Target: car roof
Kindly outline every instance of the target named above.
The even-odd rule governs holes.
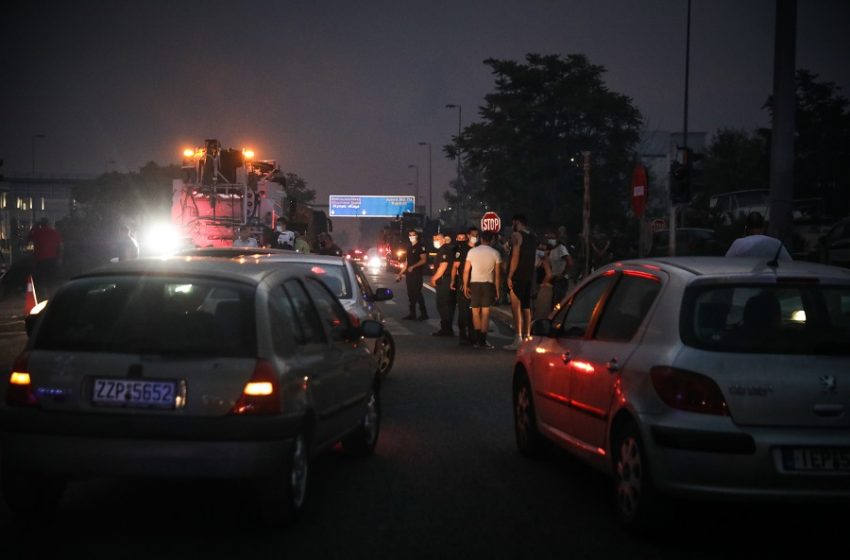
[[[115,263],[111,263],[74,277],[81,278],[114,275],[152,275],[163,276],[168,275],[216,278],[258,285],[268,275],[282,270],[280,266],[275,266],[273,262],[265,260],[262,255],[236,257],[231,259],[185,256],[161,258],[146,258]],[[292,271],[293,276],[301,276],[300,271]]]
[[[246,247],[207,247],[205,248],[197,248],[181,251],[175,254],[175,256],[189,256],[231,258],[246,255],[271,254],[290,254],[295,252],[291,250],[268,248]]]
[[[625,268],[637,266],[651,269],[657,267],[670,273],[696,277],[696,276],[733,277],[737,276],[754,278],[756,277],[773,276],[781,278],[814,278],[835,280],[845,282],[850,281],[850,269],[842,268],[804,261],[780,260],[776,267],[770,267],[764,258],[725,257],[707,257],[660,257],[629,260],[613,263],[606,268]]]

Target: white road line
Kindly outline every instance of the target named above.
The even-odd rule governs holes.
[[[389,317],[385,317],[384,325],[387,330],[394,336],[416,336],[411,330],[404,326],[400,323],[395,318]]]

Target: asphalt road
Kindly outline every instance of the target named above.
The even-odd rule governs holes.
[[[274,531],[261,525],[255,499],[244,485],[236,482],[97,479],[73,482],[55,517],[31,527],[15,521],[4,507],[0,513],[0,558],[32,557],[191,558],[215,557],[338,558],[672,558],[787,557],[794,546],[806,546],[806,558],[844,541],[847,508],[749,506],[722,504],[681,504],[669,528],[654,536],[638,538],[620,530],[609,507],[608,480],[560,451],[538,462],[522,458],[515,450],[512,427],[511,383],[512,353],[502,350],[478,350],[457,346],[457,339],[431,338],[437,319],[432,292],[425,292],[432,315],[430,323],[398,320],[407,312],[405,288],[384,274],[378,283],[396,290],[396,300],[383,305],[399,348],[395,366],[383,389],[383,427],[375,456],[352,460],[336,450],[315,461],[310,500],[305,516],[293,527]],[[511,332],[499,324],[490,337],[499,346],[510,343]],[[2,357],[8,364],[16,348],[3,347]]]

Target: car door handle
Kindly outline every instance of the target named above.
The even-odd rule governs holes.
[[[609,362],[607,362],[606,366],[609,372],[614,373],[618,372],[620,371],[620,367],[616,358],[612,358]]]
[[[571,359],[571,353],[568,351],[561,354],[561,358],[564,364],[570,363]]]

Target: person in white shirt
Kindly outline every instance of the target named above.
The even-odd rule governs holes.
[[[554,233],[546,233],[546,241],[549,248],[549,261],[551,269],[552,279],[552,301],[556,303],[560,302],[566,294],[569,286],[568,275],[573,266],[573,260],[567,248],[557,237]]]
[[[294,250],[295,235],[294,232],[288,229],[286,220],[283,218],[278,218],[274,235],[275,248]]]
[[[499,300],[501,280],[501,257],[498,251],[491,246],[494,236],[493,232],[486,231],[482,233],[482,244],[469,250],[466,256],[463,277],[463,288],[465,296],[470,299],[474,331],[473,347],[491,349],[495,347],[486,340],[489,324],[490,305]]]
[[[257,240],[253,237],[250,236],[250,230],[246,227],[237,228],[237,236],[234,240],[232,246],[235,247],[243,247],[254,248],[258,247]]]
[[[745,229],[746,237],[739,238],[734,241],[726,253],[726,257],[745,257],[784,260],[792,260],[791,256],[780,239],[764,235],[765,224],[763,216],[758,212],[752,212],[747,216]]]

